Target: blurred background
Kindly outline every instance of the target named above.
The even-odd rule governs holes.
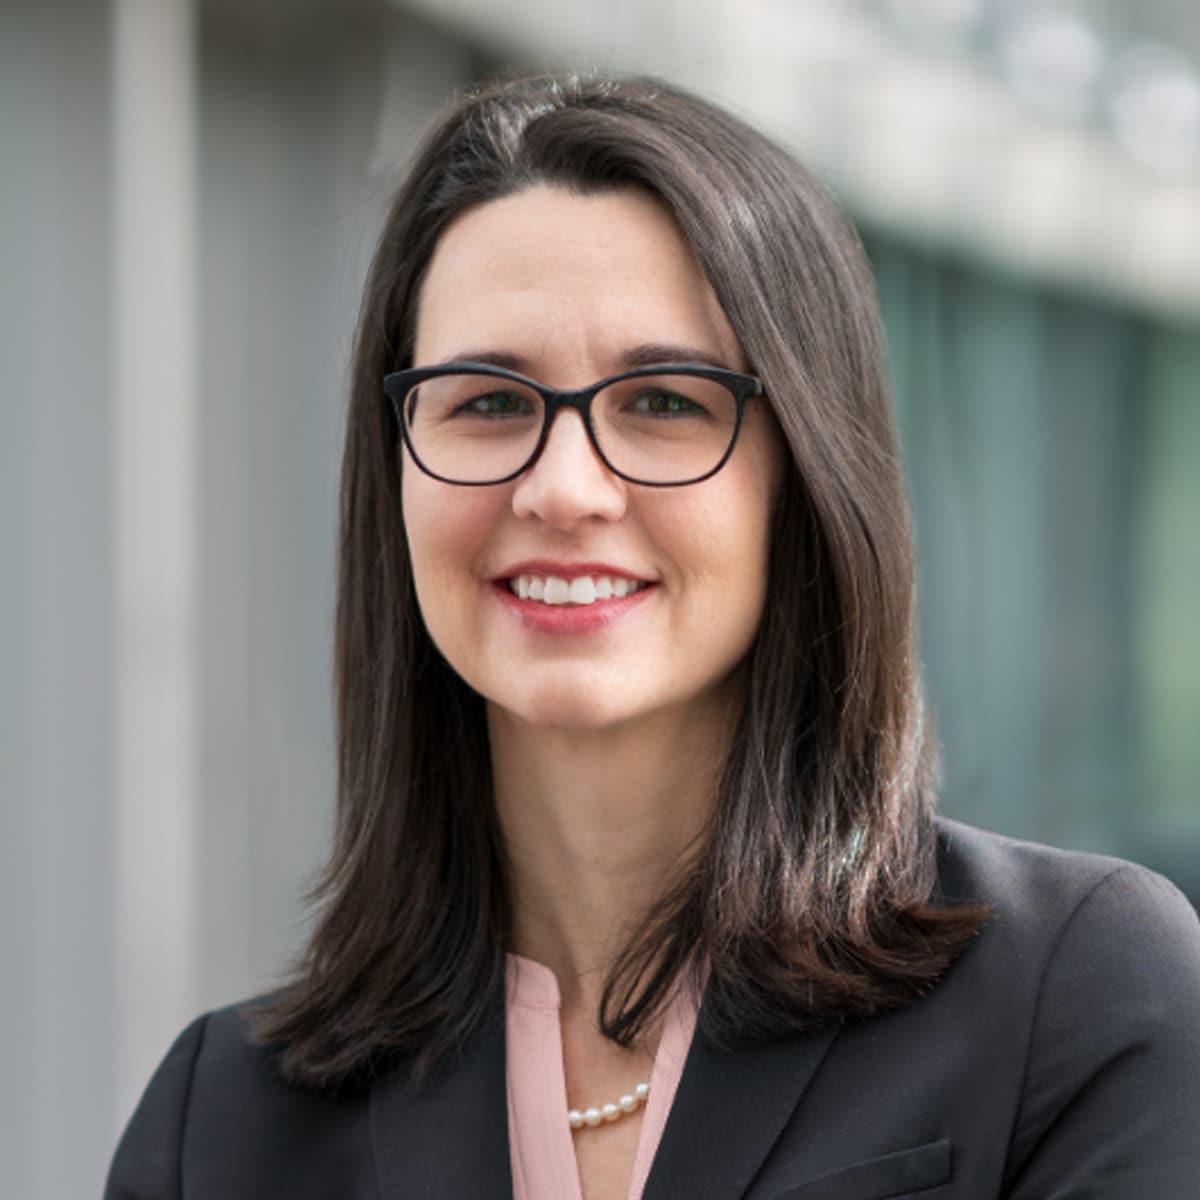
[[[789,145],[818,170],[859,222],[877,270],[919,539],[923,650],[945,758],[944,811],[1010,834],[1141,859],[1200,896],[1200,276],[1200,11],[1191,0],[579,0],[5,0],[0,9],[0,380],[0,524],[4,582],[0,602],[0,1146],[6,1196],[51,1200],[97,1195],[114,1140],[153,1065],[191,1014],[269,986],[303,932],[302,898],[330,829],[333,770],[329,681],[336,485],[348,349],[363,273],[390,192],[417,137],[454,89],[495,70],[564,65],[656,72],[723,102]]]

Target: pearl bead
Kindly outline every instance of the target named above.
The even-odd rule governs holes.
[[[636,1085],[632,1092],[623,1094],[616,1103],[610,1102],[598,1107],[594,1106],[581,1110],[573,1109],[568,1112],[568,1122],[572,1130],[577,1130],[585,1126],[596,1127],[604,1123],[616,1122],[622,1115],[634,1112],[649,1097],[650,1085],[647,1081]]]

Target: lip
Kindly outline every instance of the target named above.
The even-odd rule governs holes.
[[[492,584],[494,595],[507,612],[518,620],[523,627],[532,632],[560,636],[576,636],[595,633],[605,629],[634,610],[658,589],[655,583],[608,565],[592,563],[553,563],[542,560],[531,560],[514,565],[509,574],[496,578]],[[612,597],[585,605],[547,605],[539,601],[520,598],[509,589],[509,580],[521,574],[577,578],[584,575],[604,575],[638,581],[646,585],[623,597]]]

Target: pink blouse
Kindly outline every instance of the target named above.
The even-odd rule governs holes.
[[[510,954],[507,963],[506,999],[507,1105],[514,1200],[583,1200],[568,1114],[559,1012],[560,997],[555,974],[542,964]],[[640,1200],[680,1080],[697,1019],[696,1004],[682,988],[666,1011],[660,1043],[655,1057],[629,1189],[628,1200]]]

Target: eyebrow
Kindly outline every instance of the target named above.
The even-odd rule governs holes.
[[[665,343],[643,343],[628,349],[618,356],[616,364],[620,371],[674,363],[693,363],[728,369],[730,365],[720,357],[692,345]],[[445,357],[438,365],[445,365],[452,362],[474,362],[498,367],[527,375],[532,373],[531,361],[522,356],[508,351],[491,349],[470,349]]]

